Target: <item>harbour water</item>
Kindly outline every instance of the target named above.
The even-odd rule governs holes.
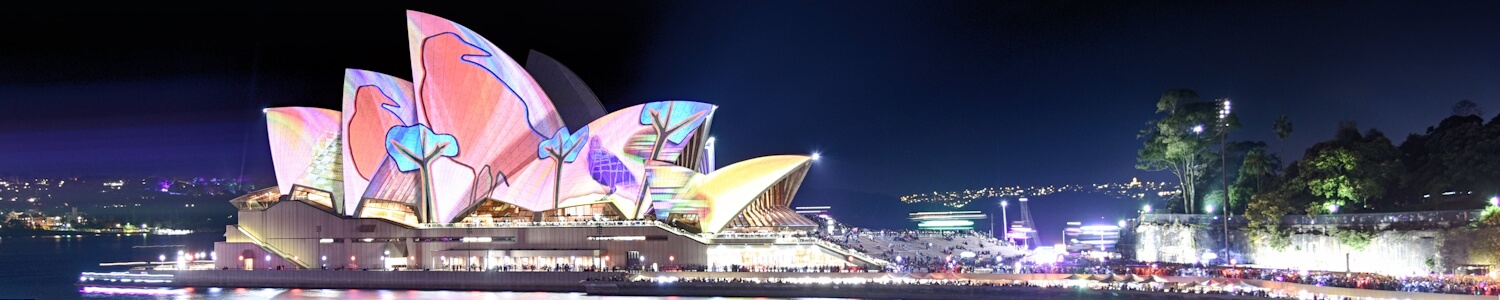
[[[180,236],[93,234],[51,234],[45,235],[0,237],[0,269],[0,299],[203,299],[207,300],[262,299],[492,299],[537,300],[583,299],[593,300],[612,299],[656,299],[656,297],[627,297],[593,296],[576,293],[445,291],[382,290],[288,289],[220,287],[206,287],[175,289],[138,289],[82,288],[76,285],[80,271],[121,271],[127,267],[99,267],[102,262],[156,261],[162,258],[174,259],[179,250],[185,253],[210,252],[214,242],[223,240],[222,233],[198,233]],[[676,299],[711,299],[688,297],[672,297]]]

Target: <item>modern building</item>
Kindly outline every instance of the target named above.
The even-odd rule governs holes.
[[[411,81],[371,71],[345,70],[342,110],[306,107],[282,107],[265,109],[277,185],[231,200],[238,209],[238,224],[229,226],[225,241],[215,245],[216,267],[232,269],[296,268],[543,269],[621,268],[659,266],[731,266],[774,267],[879,266],[884,262],[804,235],[819,225],[788,207],[813,161],[809,155],[776,155],[751,159],[717,168],[710,130],[716,106],[702,102],[674,100],[640,104],[606,114],[587,86],[557,61],[533,51],[526,69],[483,37],[458,24],[436,16],[408,10],[407,22],[413,77]]]
[[[1120,241],[1121,231],[1121,227],[1116,225],[1083,225],[1082,222],[1068,222],[1064,234],[1065,243],[1067,252],[1073,254],[1088,252],[1097,252],[1102,253],[1115,252],[1119,252],[1115,245]]]
[[[909,213],[908,219],[917,223],[918,229],[925,230],[975,230],[975,220],[983,220],[989,217],[980,211],[934,211],[932,212],[915,212]]]

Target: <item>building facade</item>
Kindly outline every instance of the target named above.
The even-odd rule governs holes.
[[[410,10],[407,15],[413,81],[364,70],[346,69],[342,110],[306,107],[282,107],[265,109],[277,185],[230,201],[239,209],[238,224],[229,226],[226,241],[215,245],[216,267],[234,269],[287,268],[556,269],[735,266],[773,267],[874,266],[883,262],[804,235],[819,224],[795,213],[789,206],[813,160],[806,155],[772,155],[718,167],[713,160],[713,140],[709,133],[716,105],[682,100],[650,102],[605,114],[584,84],[557,61],[536,53],[534,67],[549,75],[536,78],[483,37],[452,21]],[[545,86],[561,96],[554,104]]]

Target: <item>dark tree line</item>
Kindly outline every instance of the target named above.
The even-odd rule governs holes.
[[[1223,141],[1229,132],[1238,128],[1237,118],[1232,114],[1216,113],[1223,100],[1203,101],[1190,89],[1174,89],[1164,93],[1157,106],[1161,118],[1150,122],[1140,135],[1144,142],[1138,154],[1138,168],[1155,171],[1172,171],[1183,188],[1167,205],[1171,212],[1203,213],[1206,207],[1216,207],[1236,213],[1265,219],[1295,213],[1318,214],[1336,212],[1380,212],[1479,208],[1491,195],[1500,194],[1500,123],[1498,115],[1487,122],[1481,117],[1482,111],[1473,101],[1463,100],[1451,107],[1454,114],[1422,133],[1410,135],[1398,145],[1377,128],[1362,129],[1352,121],[1342,122],[1330,139],[1315,144],[1305,150],[1301,158],[1288,163],[1268,149],[1268,143],[1257,141]],[[1271,129],[1282,141],[1294,131],[1291,121],[1284,115],[1276,119]],[[1472,197],[1439,197],[1448,192]]]

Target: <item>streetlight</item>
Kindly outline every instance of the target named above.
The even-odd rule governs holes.
[[[1008,202],[1007,200],[1003,200],[999,203],[1002,208],[1002,221],[1003,233],[1000,238],[1008,239],[1009,227],[1007,212]],[[992,235],[993,233],[993,227],[992,229]]]
[[[816,161],[820,160],[822,156],[820,152],[816,151],[813,151],[811,155],[811,160]]]
[[[1227,117],[1231,115],[1231,100],[1228,98],[1222,98],[1221,107],[1218,117],[1219,124],[1218,128],[1220,136],[1221,148],[1221,175],[1222,185],[1225,189],[1224,194],[1224,198],[1226,206],[1223,212],[1225,218],[1223,221],[1224,244],[1225,257],[1230,257],[1229,248],[1229,239],[1231,238],[1228,232],[1229,217],[1232,217],[1232,203],[1230,200],[1231,195],[1228,191],[1229,186],[1227,179],[1227,148],[1226,144],[1228,136],[1228,127],[1229,125]]]
[[[1214,206],[1212,205],[1207,205],[1205,208],[1206,212],[1211,215],[1212,214],[1214,210]]]
[[[1143,211],[1146,213],[1150,213],[1152,212],[1152,208],[1150,204],[1145,204],[1143,207]]]

